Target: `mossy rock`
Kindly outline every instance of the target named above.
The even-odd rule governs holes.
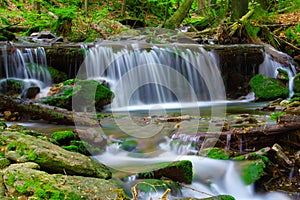
[[[48,141],[37,138],[36,137],[17,132],[3,131],[0,135],[0,140],[2,145],[5,149],[5,153],[4,157],[14,162],[22,163],[23,162],[34,162],[40,165],[42,169],[50,173],[66,173],[69,175],[78,175],[108,179],[111,178],[111,172],[106,166],[101,163],[97,162],[93,160],[87,156],[77,153],[67,151],[58,146],[53,144]]]
[[[193,169],[192,162],[188,160],[184,160],[180,161],[170,162],[157,163],[156,165],[156,169],[144,171],[145,172],[140,172],[137,174],[138,178],[144,179],[142,178],[159,179],[165,177],[169,179],[177,182],[181,182],[189,184],[192,183],[193,173]]]
[[[277,81],[276,79],[267,77],[261,74],[255,76],[250,80],[249,84],[255,95],[258,100],[274,100],[280,98],[287,98],[289,94],[289,91],[287,87],[283,84]]]
[[[300,73],[298,73],[294,78],[294,84],[293,88],[294,92],[295,92],[294,97],[300,97]]]
[[[228,150],[226,150],[219,148],[213,147],[215,148],[210,148],[201,150],[199,153],[199,155],[209,157],[207,158],[218,159],[225,160],[229,160],[233,154],[233,152]]]
[[[47,68],[51,76],[52,80],[52,82],[56,84],[56,83],[60,83],[66,81],[68,78],[67,74],[56,69],[52,67],[48,66]]]
[[[59,131],[52,133],[51,136],[59,145],[70,145],[71,141],[76,139],[77,138],[76,134],[71,131]]]
[[[266,165],[264,161],[260,159],[256,160],[249,160],[238,163],[237,165],[240,170],[242,179],[246,185],[249,185],[260,179],[264,174],[265,176],[264,168],[265,170]]]
[[[6,190],[6,195],[17,198],[21,196],[34,199],[63,199],[70,200],[93,199],[129,199],[121,188],[120,188],[113,179],[107,180],[87,177],[77,176],[69,176],[61,174],[50,174],[39,170],[40,166],[35,163],[27,162],[28,163],[17,164],[13,164],[3,170],[3,180]]]
[[[278,72],[277,79],[281,80],[283,83],[288,83],[289,81],[289,76],[288,71],[281,68],[278,68],[277,70]]]
[[[54,106],[68,109],[69,110],[75,109],[77,111],[81,111],[92,110],[94,107],[97,111],[101,111],[105,105],[110,104],[114,95],[109,89],[98,82],[94,80],[79,80],[71,79],[67,80],[60,84],[59,88],[59,92],[41,101],[44,103]]]
[[[10,96],[14,98],[18,97],[21,93],[25,87],[25,83],[20,80],[10,79],[8,79],[0,83],[0,93]]]

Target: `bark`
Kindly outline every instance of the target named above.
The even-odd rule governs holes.
[[[81,115],[81,114],[64,109],[39,103],[36,103],[30,100],[14,99],[8,96],[2,95],[0,93],[0,105],[1,111],[8,110],[14,112],[18,112],[22,115],[25,116],[25,115],[42,119],[51,123],[63,124],[66,125],[74,125],[74,118],[76,118],[76,123],[82,123],[82,125],[88,125],[95,126],[99,124],[97,120],[87,115]]]
[[[235,21],[242,17],[244,15],[245,15],[248,9],[248,0],[232,0],[231,5],[232,12],[231,15],[232,20]]]
[[[197,0],[198,4],[198,11],[200,15],[205,16],[207,15],[206,8],[206,4],[205,0]]]
[[[185,1],[181,3],[180,7],[178,9],[167,21],[163,26],[164,28],[173,29],[177,28],[186,16],[189,11],[194,0],[185,0]]]
[[[250,18],[254,12],[254,9],[253,9],[249,11],[246,14],[240,18],[239,22],[234,22],[236,23],[232,24],[230,28],[231,30],[229,34],[231,36],[233,36],[235,32],[236,32],[243,22],[244,22]]]

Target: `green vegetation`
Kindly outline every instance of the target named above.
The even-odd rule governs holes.
[[[213,147],[215,148],[204,149],[199,152],[200,155],[204,155],[209,158],[216,159],[226,160],[230,159],[232,152],[224,150],[225,149],[219,149],[221,148]]]
[[[275,120],[277,120],[279,116],[286,114],[286,112],[282,112],[278,111],[280,112],[275,112],[270,115],[270,119],[273,120],[277,121]]]

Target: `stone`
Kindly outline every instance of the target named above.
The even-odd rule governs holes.
[[[72,175],[77,175],[107,179],[111,178],[112,175],[110,171],[106,166],[101,163],[97,162],[86,156],[79,153],[71,152],[67,151],[60,147],[45,140],[40,139],[30,135],[26,135],[22,133],[16,132],[3,131],[0,136],[0,140],[5,148],[4,157],[14,162],[20,163],[27,162],[34,162],[40,165],[41,169],[48,172],[53,173],[58,173]]]
[[[161,163],[157,163],[154,169],[152,170],[147,170],[143,172],[139,172],[137,175],[139,179],[148,178],[153,179],[151,178],[158,179],[164,177],[176,182],[178,182],[190,184],[192,181],[193,175],[193,171],[192,162],[188,160],[184,160],[180,161],[170,162]]]
[[[30,99],[34,99],[39,92],[40,94],[40,88],[38,87],[29,87],[26,91],[26,98]]]
[[[98,81],[92,80],[79,80],[71,79],[59,84],[55,88],[51,90],[53,95],[47,97],[47,98],[42,100],[42,102],[50,105],[59,107],[64,108],[70,110],[74,109],[76,111],[89,111],[95,109],[98,111],[102,110],[104,106],[111,103],[114,95],[108,88],[102,85]]]
[[[6,195],[12,197],[29,199],[27,198],[40,199],[70,199],[74,200],[78,199],[129,199],[124,192],[113,179],[107,180],[96,178],[77,176],[73,176],[58,174],[49,174],[38,169],[38,165],[36,163],[28,162],[29,163],[13,164],[3,170],[2,171],[3,177],[2,181],[6,189]]]
[[[276,79],[267,77],[261,74],[260,74],[253,77],[252,78],[249,83],[250,86],[253,91],[254,92],[257,99],[258,100],[262,101],[269,100],[274,100],[280,98],[287,98],[289,93],[289,91],[287,87],[283,84],[282,83],[277,81]]]

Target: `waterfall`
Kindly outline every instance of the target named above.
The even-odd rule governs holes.
[[[273,48],[268,48],[266,54],[265,52],[265,57],[264,61],[259,67],[259,73],[272,78],[276,78],[278,75],[278,69],[281,69],[285,70],[288,74],[289,81],[288,85],[289,91],[289,98],[290,98],[294,95],[293,88],[293,83],[294,77],[296,74],[296,69],[294,65],[292,63],[292,58],[290,58],[287,54],[278,51]],[[278,58],[274,58],[271,54],[275,54],[278,57]],[[273,53],[268,53],[268,51]]]
[[[48,86],[52,83],[50,74],[47,68],[47,64],[46,55],[44,48],[40,47],[34,48],[27,48],[21,49],[17,48],[10,44],[2,46],[2,56],[0,64],[0,68],[1,76],[0,82],[3,82],[7,80],[15,80],[22,81],[24,84],[23,93],[28,87],[36,86],[42,89]]]
[[[222,78],[218,67],[216,63],[215,56],[198,45],[189,45],[171,44],[167,47],[157,45],[129,43],[130,44],[118,45],[114,44],[100,45],[94,48],[90,49],[84,63],[86,70],[87,79],[95,79],[105,81],[116,95],[111,107],[115,108],[119,108],[131,106],[138,106],[158,104],[166,104],[187,103],[203,101],[224,101],[226,96]]]

